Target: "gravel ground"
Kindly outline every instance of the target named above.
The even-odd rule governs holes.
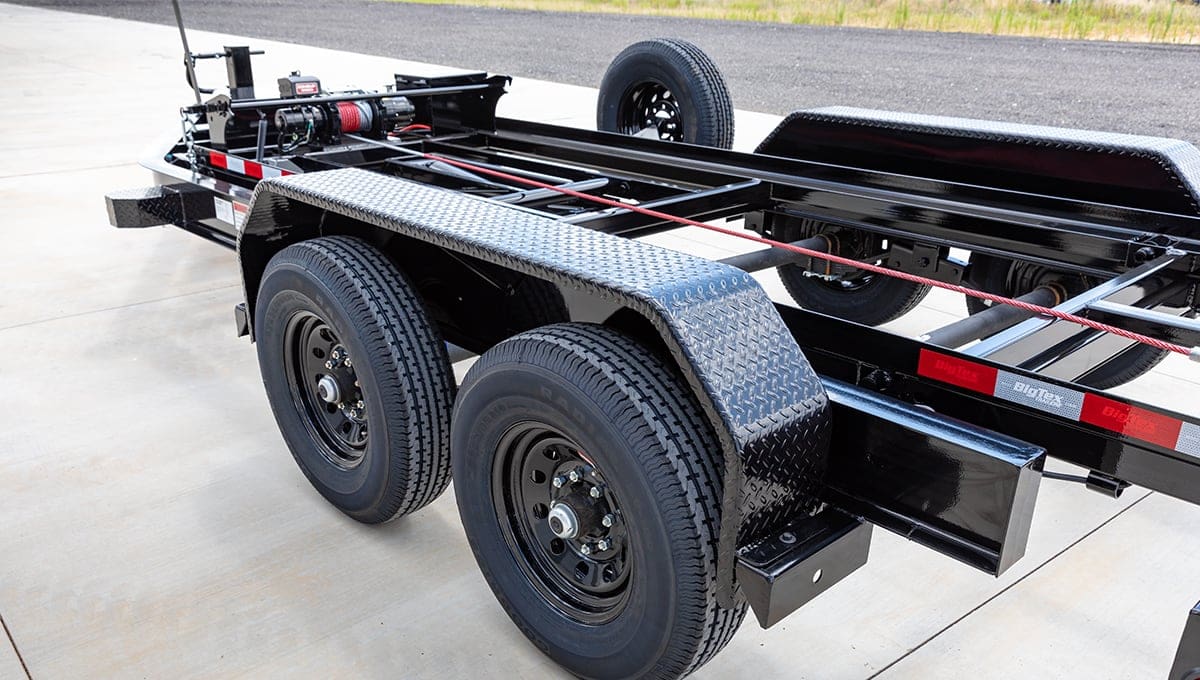
[[[189,27],[571,83],[596,87],[610,59],[630,42],[651,37],[678,37],[693,41],[707,51],[723,70],[738,108],[774,113],[834,104],[1166,136],[1200,143],[1200,109],[1194,97],[1200,89],[1200,47],[1038,39],[610,15],[588,15],[354,0],[331,3],[315,0],[223,0],[183,3]],[[164,0],[26,0],[23,4],[157,23],[174,23],[169,3]]]

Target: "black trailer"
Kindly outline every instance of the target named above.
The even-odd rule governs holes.
[[[713,657],[734,634],[748,608],[768,628],[866,563],[872,526],[882,527],[995,576],[1023,557],[1041,479],[1077,481],[1114,498],[1132,483],[1200,504],[1200,420],[1104,392],[1145,372],[1172,351],[1200,360],[1200,151],[1173,140],[836,108],[795,113],[751,153],[730,152],[733,110],[720,75],[702,51],[680,40],[634,44],[614,60],[601,89],[598,132],[495,117],[508,78],[480,73],[433,77],[403,73],[381,91],[327,92],[316,78],[295,73],[279,80],[279,96],[257,97],[245,46],[210,55],[227,59],[230,94],[211,97],[183,107],[181,137],[147,162],[157,186],[108,195],[109,218],[118,228],[171,224],[237,250],[246,292],[235,321],[256,343],[266,391],[283,436],[304,474],[328,501],[359,522],[384,522],[422,508],[453,482],[472,551],[497,598],[524,633],[557,663],[583,677],[683,677]],[[691,256],[633,239],[686,226],[749,236],[771,247],[719,262]],[[913,310],[933,285],[963,293],[971,316],[914,340],[872,327]],[[1200,678],[1199,616],[1192,611],[1170,679]],[[799,307],[772,302],[748,273],[775,266]],[[1081,466],[1078,478],[1043,471],[1046,455]],[[451,359],[480,355],[460,385],[453,378]]]

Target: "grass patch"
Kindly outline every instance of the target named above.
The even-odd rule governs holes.
[[[534,10],[633,14],[782,23],[958,32],[1060,38],[1194,44],[1200,43],[1200,5],[1186,0],[1079,0],[1050,4],[1037,0],[614,0],[397,0],[427,4],[452,4]]]

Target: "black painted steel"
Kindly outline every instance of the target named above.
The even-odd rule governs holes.
[[[1200,153],[1192,144],[1172,139],[841,107],[830,107],[790,114],[758,148],[757,152],[794,157],[1031,194],[1047,194],[1091,202],[1191,215],[1200,215]]]
[[[304,415],[303,421],[313,439],[323,445],[317,449],[331,464],[343,469],[352,469],[361,463],[368,443],[367,415],[362,392],[348,351],[328,324],[313,313],[301,313],[289,320],[283,339],[283,354],[288,383],[293,398]],[[328,397],[319,392],[326,385],[332,386]]]
[[[525,210],[358,169],[346,169],[261,181],[239,243],[248,300],[254,301],[257,281],[255,258],[275,247],[281,233],[319,224],[331,213],[549,281],[581,294],[589,309],[572,306],[573,319],[592,314],[592,300],[607,300],[636,312],[653,325],[695,392],[720,439],[727,461],[720,554],[724,572],[722,600],[732,604],[732,578],[735,546],[767,532],[814,508],[829,437],[828,405],[822,386],[760,286],[744,272],[710,261],[550,219]]]
[[[599,471],[583,455],[578,445],[544,423],[527,422],[506,433],[494,458],[493,501],[501,532],[512,553],[524,560],[518,565],[538,591],[574,619],[591,624],[605,623],[619,614],[629,598],[628,581],[633,559],[627,545],[624,517],[613,493],[605,488]],[[573,536],[557,536],[552,511],[561,503],[578,524]]]
[[[138,228],[171,224],[194,222],[214,218],[215,212],[211,194],[187,183],[180,183],[110,192],[105,196],[110,225],[120,228]]]
[[[239,331],[248,331],[261,269],[276,250],[315,235],[349,233],[374,240],[401,264],[463,274],[449,291],[421,289],[449,340],[479,352],[513,329],[487,304],[534,280],[564,300],[571,319],[609,323],[673,357],[719,437],[726,467],[719,552],[722,605],[733,605],[735,567],[762,623],[769,625],[865,562],[871,522],[991,573],[1000,573],[1024,553],[1044,452],[1088,468],[1091,485],[1114,494],[1130,481],[1200,504],[1200,459],[1029,407],[922,378],[916,372],[923,343],[770,302],[755,281],[729,264],[751,269],[797,258],[773,250],[712,262],[623,238],[677,229],[670,221],[594,204],[421,157],[427,152],[700,220],[745,218],[744,227],[781,240],[821,234],[861,236],[880,247],[853,256],[912,273],[958,282],[965,272],[949,253],[956,247],[1094,281],[1118,277],[1110,298],[1080,312],[1175,342],[1193,342],[1200,331],[1187,317],[1200,285],[1200,152],[1184,142],[844,109],[795,114],[753,154],[495,118],[494,110],[507,78],[470,72],[455,76],[397,76],[393,91],[328,93],[311,98],[240,100],[185,108],[185,137],[167,145],[148,164],[166,187],[109,196],[110,219],[118,226],[174,225],[239,249],[248,303],[237,311]],[[373,129],[365,137],[337,132],[287,151],[259,142],[264,120],[283,107],[379,99],[412,96],[414,130]],[[1084,331],[1034,329],[1032,319],[1011,329],[1011,362],[1052,375],[1047,383],[1089,393],[1052,377],[1094,370],[1125,350]],[[998,309],[933,335],[953,345],[1009,327],[1018,314]],[[298,175],[263,181],[233,169],[240,156]],[[593,516],[589,502],[540,487],[550,501],[570,502],[577,516]],[[1034,371],[947,350],[947,354],[1035,379]],[[251,206],[245,224],[216,215],[222,201]],[[233,167],[213,167],[207,149],[219,146],[235,159]],[[297,334],[297,355],[312,351],[314,326]],[[515,459],[506,471],[533,481],[534,471]],[[218,108],[222,127],[211,131],[202,124]],[[814,228],[787,238],[785,229],[798,223]],[[297,381],[298,398],[321,397]],[[471,286],[492,291],[468,301]],[[296,362],[302,379],[317,367]],[[511,532],[529,538],[532,525]],[[780,543],[789,530],[796,544]]]
[[[777,248],[768,249],[755,251],[741,255],[733,256],[719,260],[724,264],[750,272],[772,268],[792,263],[805,258],[793,252]],[[819,252],[827,252],[830,245],[830,240],[822,235],[794,242],[790,244],[798,247]]]
[[[1200,604],[1197,604],[1189,613],[1171,672],[1168,680],[1200,680]]]
[[[995,305],[983,311],[925,334],[922,339],[931,344],[953,348],[959,347],[972,341],[987,337],[1011,327],[1033,315],[1032,313],[1016,307],[1005,305]],[[1033,291],[1016,299],[1039,306],[1054,307],[1060,300],[1059,292],[1049,287],[1039,287]]]
[[[1047,455],[1196,504],[1200,504],[1200,458],[1025,405],[966,390],[918,376],[917,369],[921,350],[929,347],[920,341],[781,305],[778,312],[823,380],[831,378],[873,389],[931,409],[934,413],[993,430],[1045,449]],[[936,351],[1081,394],[1092,394],[1176,419],[1192,427],[1200,427],[1200,419],[1075,384],[1048,378],[1017,368],[941,348]]]
[[[778,532],[739,550],[737,570],[738,581],[762,628],[770,628],[791,613],[841,581],[867,562],[870,543],[871,525],[835,509],[827,509],[815,515],[796,520]]]
[[[999,575],[1025,554],[1045,453],[1043,448],[831,378],[823,379],[834,408],[833,450],[826,480],[826,499],[845,511],[993,575]]]

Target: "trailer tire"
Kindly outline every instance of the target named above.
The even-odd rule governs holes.
[[[794,301],[802,308],[870,326],[880,325],[899,318],[919,305],[929,292],[930,286],[881,275],[865,274],[853,279],[830,281],[807,275],[804,269],[796,265],[785,265],[778,268],[778,273],[785,288]]]
[[[598,130],[634,135],[653,129],[658,139],[730,149],[734,138],[734,115],[731,97],[719,69],[705,53],[692,43],[677,39],[659,38],[631,44],[614,58],[601,81],[597,109],[597,126]]]
[[[482,572],[506,613],[536,646],[570,672],[590,678],[681,678],[711,659],[731,639],[747,611],[744,600],[730,610],[717,605],[717,555],[723,464],[716,438],[687,387],[661,359],[636,342],[607,327],[582,324],[559,324],[529,331],[502,342],[485,353],[465,377],[454,411],[452,442],[455,494],[469,542]],[[572,520],[557,527],[575,527],[577,534],[564,537],[554,531],[556,513]]]
[[[1147,373],[1165,359],[1169,352],[1146,345],[1137,345],[1116,359],[1099,367],[1079,380],[1080,384],[1097,389],[1109,389],[1129,382]],[[1031,291],[1035,284],[1010,275],[1014,262],[1007,259],[972,253],[965,283],[975,289],[1008,297],[1017,297]],[[991,307],[991,302],[968,296],[965,299],[969,314],[975,314]],[[1069,291],[1073,293],[1095,286],[1097,281],[1080,276],[1077,287]]]
[[[444,341],[429,320],[421,300],[400,270],[378,250],[360,239],[338,236],[304,241],[284,248],[268,262],[258,293],[255,319],[256,345],[266,393],[284,439],[301,470],[319,493],[342,512],[364,523],[382,523],[417,510],[435,499],[449,485],[449,422],[455,387]]]

